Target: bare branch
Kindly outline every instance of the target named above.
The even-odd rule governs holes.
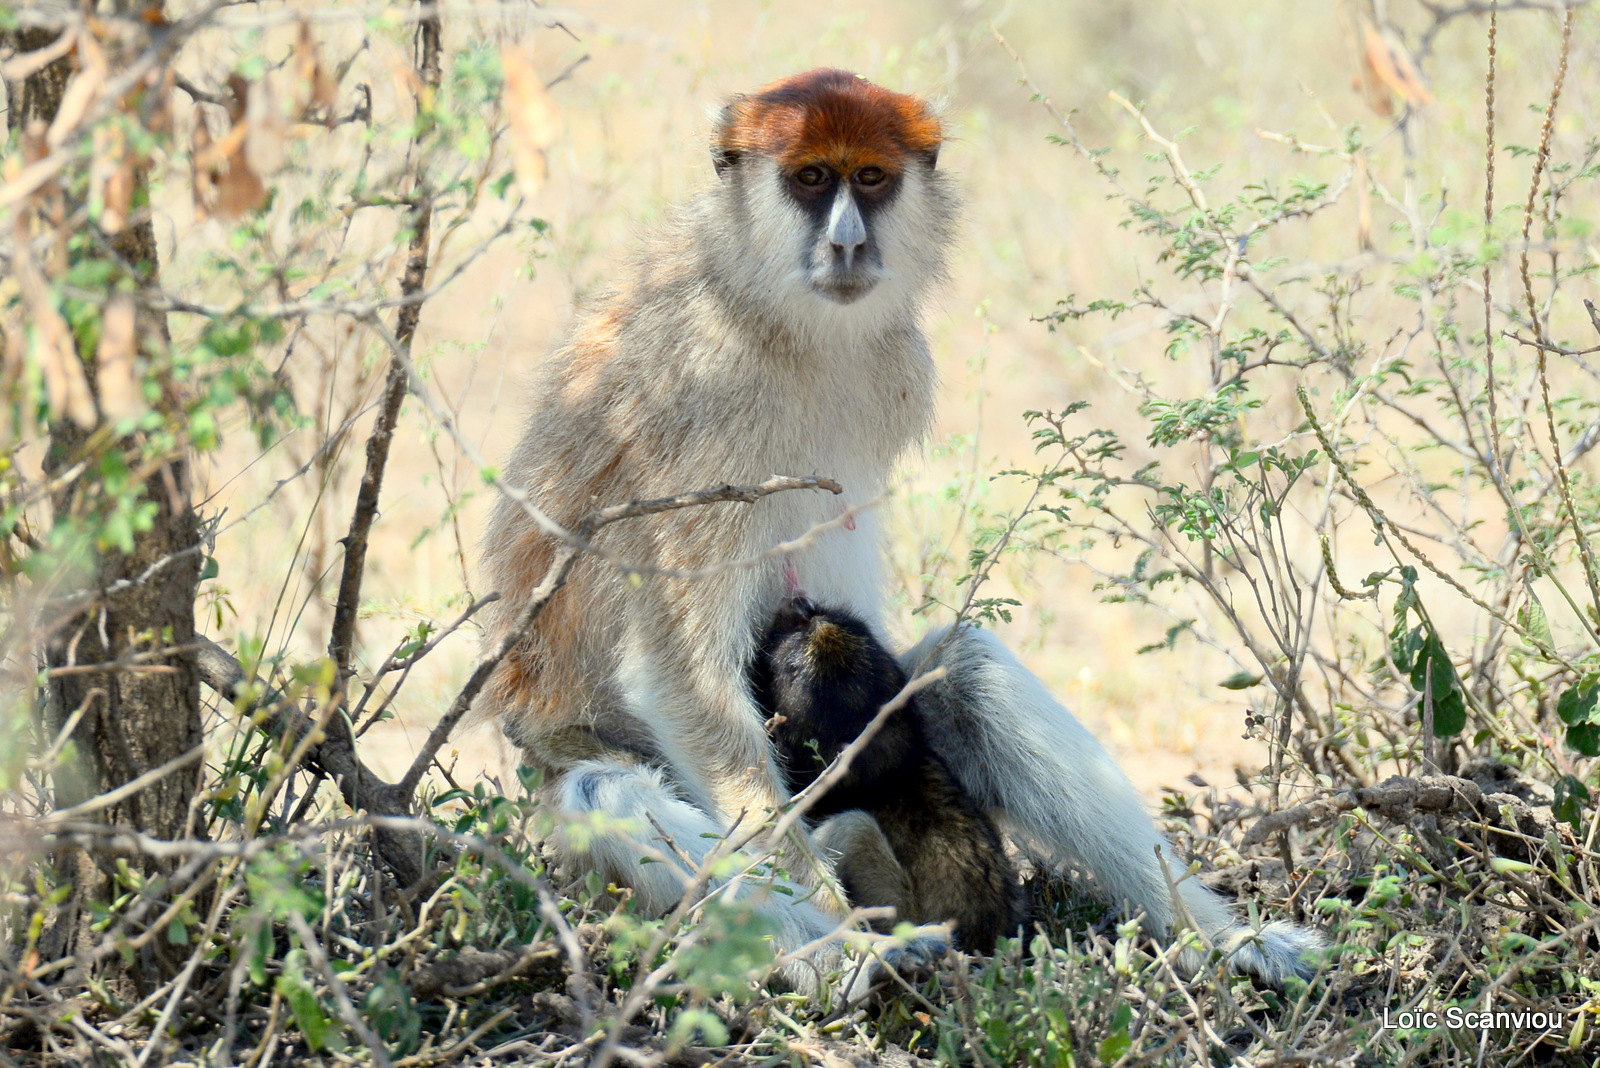
[[[370,531],[377,514],[377,505],[394,430],[407,386],[407,367],[401,349],[408,357],[422,305],[413,301],[400,307],[395,332],[397,350],[390,363],[377,422],[367,444],[366,466],[359,489],[355,512],[344,545],[344,564],[328,647],[342,679],[348,677]],[[423,290],[426,278],[433,206],[431,200],[424,198],[413,213],[411,241],[401,288],[402,297],[412,297]],[[427,90],[436,92],[441,82],[442,29],[437,15],[419,22],[417,69]]]
[[[581,550],[569,544],[561,545],[547,572],[518,617],[489,654],[479,663],[451,706],[433,729],[399,786],[409,796],[432,761],[504,657],[523,640],[547,604],[564,585]],[[756,485],[742,486],[725,485],[659,499],[629,502],[592,511],[578,526],[576,534],[581,544],[588,545],[596,532],[615,521],[723,502],[752,503],[770,494],[800,489],[823,489],[835,493],[842,492],[838,484],[826,478],[778,476]]]

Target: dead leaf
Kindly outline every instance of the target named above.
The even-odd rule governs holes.
[[[508,119],[513,162],[519,185],[526,196],[533,196],[549,173],[545,150],[553,143],[560,131],[561,120],[560,111],[550,97],[533,64],[531,51],[521,46],[511,45],[501,49],[504,75],[504,108]]]
[[[269,75],[267,79],[249,86],[246,92],[243,158],[247,168],[259,177],[272,175],[282,166],[285,154],[284,147],[288,131],[288,124],[281,105],[282,95],[276,90],[278,80]]]
[[[52,419],[65,415],[82,428],[88,429],[97,422],[96,406],[70,328],[51,298],[47,281],[26,250],[26,243],[19,242],[16,247],[13,266],[26,306],[28,341],[24,359],[38,367],[46,388],[47,399]]]
[[[96,356],[96,378],[101,410],[109,420],[118,420],[135,416],[144,410],[144,397],[136,374],[135,361],[137,343],[136,328],[136,310],[132,298],[126,295],[117,295],[107,304],[102,315],[102,332]]]
[[[217,199],[214,213],[225,218],[235,218],[265,206],[269,198],[268,191],[262,181],[244,162],[243,153],[238,153],[229,159],[226,170],[216,177]]]
[[[234,97],[229,103],[230,113],[236,115],[232,129],[219,141],[213,142],[203,113],[196,107],[194,131],[191,136],[191,163],[195,205],[198,219],[214,215],[225,218],[235,218],[266,205],[269,193],[260,177],[249,165],[246,148],[252,124],[244,117],[251,88],[242,78],[234,74],[228,81]]]
[[[56,115],[49,128],[46,140],[51,149],[57,148],[72,134],[98,96],[106,78],[108,67],[104,53],[91,34],[84,33],[77,36],[77,52],[80,69],[65,89]]]
[[[1433,100],[1403,42],[1391,28],[1376,26],[1364,17],[1360,21],[1362,40],[1362,84],[1368,103],[1378,114],[1387,117],[1393,114],[1391,92],[1398,95],[1411,107],[1418,108],[1431,104]]]
[[[94,152],[90,170],[90,200],[101,204],[99,224],[107,234],[117,234],[125,227],[133,193],[134,177],[133,163],[128,156],[125,132],[120,121],[103,122],[95,128],[93,140]]]
[[[229,112],[230,122],[235,125],[244,119],[249,91],[249,82],[241,75],[235,72],[230,74],[227,80],[228,95],[224,102]]]
[[[33,317],[30,354],[39,365],[46,383],[52,417],[64,414],[80,427],[86,429],[93,427],[97,420],[96,408],[81,361],[76,351],[68,324],[55,306],[47,301],[29,309]]]
[[[336,119],[337,97],[337,82],[327,72],[322,64],[309,22],[302,20],[299,24],[299,32],[294,50],[297,85],[297,92],[306,94],[304,101],[295,111],[304,115],[313,104],[320,109],[323,123],[331,128]]]
[[[205,135],[206,148],[195,158],[201,166],[214,169],[227,162],[236,155],[241,154],[248,131],[248,124],[241,122],[231,128],[221,140],[211,143],[208,126]],[[204,122],[197,122],[197,137],[199,132],[199,127],[204,127]]]

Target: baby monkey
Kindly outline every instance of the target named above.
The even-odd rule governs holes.
[[[841,853],[837,873],[851,902],[859,906],[894,906],[899,919],[919,924],[951,922],[958,944],[968,951],[992,953],[998,937],[1013,935],[1026,918],[1023,891],[996,828],[927,743],[913,699],[892,714],[854,759],[848,771],[809,807],[807,816],[814,821],[829,820],[817,833],[818,844]],[[783,601],[764,636],[750,671],[756,700],[770,717],[769,726],[791,792],[808,787],[907,683],[906,673],[860,619],[842,610],[820,606],[796,592]]]

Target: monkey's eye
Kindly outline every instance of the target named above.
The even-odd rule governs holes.
[[[809,165],[800,169],[795,175],[796,180],[801,184],[807,186],[819,186],[826,182],[828,174],[821,166]]]
[[[887,178],[885,171],[877,167],[865,167],[858,171],[855,176],[856,182],[862,185],[870,186],[882,183]]]

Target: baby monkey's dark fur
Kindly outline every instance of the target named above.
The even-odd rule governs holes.
[[[892,714],[854,759],[847,773],[807,810],[814,822],[858,808],[874,819],[840,817],[824,828],[823,844],[841,851],[837,872],[852,902],[859,906],[894,906],[900,919],[918,923],[952,922],[959,945],[970,951],[992,953],[997,937],[1011,936],[1026,918],[1023,892],[996,828],[928,745],[913,700]],[[908,677],[862,621],[842,610],[820,607],[798,593],[787,598],[774,617],[750,670],[756,699],[771,718],[769,725],[792,792],[808,786],[904,686]]]

